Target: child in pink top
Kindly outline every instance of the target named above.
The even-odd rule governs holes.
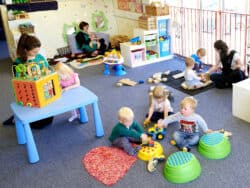
[[[60,83],[62,90],[62,91],[66,91],[70,89],[75,88],[79,86],[80,86],[80,82],[78,74],[73,71],[69,66],[61,62],[58,62],[55,66],[55,70],[56,70],[58,74],[60,79]],[[71,122],[77,118],[78,116],[77,112],[76,110],[72,110],[72,115],[69,119],[68,121]]]

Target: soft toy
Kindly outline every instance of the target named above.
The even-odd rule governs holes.
[[[111,37],[110,38],[111,49],[112,48],[119,50],[120,48],[120,43],[129,42],[129,40],[130,40],[128,36],[124,35],[115,35]]]

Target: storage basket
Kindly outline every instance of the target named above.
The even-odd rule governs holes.
[[[139,28],[140,28],[148,30],[152,30],[156,29],[156,18],[154,17],[152,17],[145,15],[141,16],[139,18],[139,24],[138,22]]]
[[[169,15],[169,6],[167,5],[157,7],[155,6],[150,5],[146,5],[145,10],[146,8],[146,14],[150,16],[160,16]]]

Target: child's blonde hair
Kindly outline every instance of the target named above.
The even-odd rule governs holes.
[[[73,69],[72,69],[67,65],[61,62],[59,62],[54,66],[56,67],[54,67],[60,78],[61,76],[62,78],[62,75],[67,78],[70,78],[73,73],[74,73]]]
[[[121,107],[118,112],[118,119],[121,120],[132,120],[134,118],[134,114],[131,108],[127,107]]]
[[[199,48],[196,53],[198,55],[199,53],[201,57],[204,57],[206,54],[206,50],[203,48]]]
[[[186,97],[181,101],[180,106],[182,108],[188,104],[190,105],[193,110],[195,110],[197,106],[197,102],[198,103],[196,99],[193,97]]]
[[[168,90],[165,88],[161,86],[158,86],[154,87],[154,88],[152,92],[153,97],[157,99],[159,99],[163,98],[165,100],[169,94]]]
[[[186,67],[190,67],[194,65],[195,64],[194,60],[190,57],[188,57],[185,59],[185,63]]]

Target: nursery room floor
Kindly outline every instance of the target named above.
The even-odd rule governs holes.
[[[70,123],[67,120],[70,115],[70,112],[55,117],[52,124],[39,130],[35,129],[32,130],[40,156],[40,162],[33,164],[28,163],[26,149],[24,145],[18,145],[14,126],[0,126],[0,187],[9,188],[19,187],[26,188],[62,187],[69,188],[88,187],[99,188],[106,187],[88,174],[81,162],[83,157],[91,150],[100,146],[110,146],[108,138],[115,123],[117,123],[117,110],[123,106],[128,106],[132,108],[135,114],[135,120],[142,123],[147,112],[148,108],[148,88],[153,85],[146,83],[147,78],[151,77],[154,73],[159,72],[171,71],[184,69],[184,63],[178,59],[174,59],[131,69],[126,67],[127,74],[123,76],[119,77],[113,75],[103,76],[103,65],[93,66],[75,70],[80,76],[81,84],[96,94],[99,98],[99,107],[105,134],[102,138],[95,137],[95,132],[91,108],[87,106],[87,111],[89,115],[89,122],[82,125],[77,121]],[[170,183],[164,178],[163,173],[164,163],[159,164],[155,173],[149,173],[146,168],[147,163],[138,159],[121,180],[111,187],[118,188],[129,187],[127,188],[142,187],[146,188],[155,187],[160,188],[171,187],[176,188],[180,187],[191,188],[214,187],[232,188],[236,187],[241,188],[247,187],[250,183],[249,158],[250,153],[249,146],[250,124],[232,116],[232,89],[227,89],[221,90],[213,88],[205,92],[195,95],[198,102],[197,112],[204,118],[210,128],[214,130],[223,128],[234,133],[230,139],[232,150],[227,158],[218,160],[210,160],[203,157],[198,153],[196,148],[193,148],[191,152],[195,155],[200,162],[202,169],[201,175],[195,180],[191,182],[183,184],[176,184]],[[13,92],[11,86],[11,59],[1,58],[0,69],[0,81],[1,94],[0,117],[1,123],[12,114],[9,105],[13,100]],[[167,130],[166,137],[160,142],[164,149],[164,153],[166,157],[179,150],[168,143],[172,134],[176,129],[176,124],[172,124]],[[175,113],[179,108],[179,103],[183,97],[188,96],[187,94],[167,86],[168,89],[174,93],[174,102],[172,103]],[[127,86],[117,87],[116,82],[123,78],[129,78],[135,81],[144,80],[145,83],[134,86]]]

